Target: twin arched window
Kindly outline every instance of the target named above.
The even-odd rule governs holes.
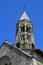
[[[21,32],[29,32],[30,34],[31,30],[31,28],[32,27],[24,26],[25,25],[21,26]]]
[[[31,35],[25,34],[20,34],[22,40],[25,39],[29,39],[30,41]]]

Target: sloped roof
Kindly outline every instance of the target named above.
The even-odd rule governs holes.
[[[18,52],[20,52],[26,56],[31,57],[29,58],[33,57],[31,55],[27,55],[29,54],[24,51],[16,47],[17,46],[10,45],[8,41],[7,41],[3,42],[4,43],[0,46],[2,47],[3,46],[9,47],[10,50],[11,48],[14,52],[15,48]]]
[[[9,44],[9,42],[5,41],[1,46],[2,48],[3,45],[9,47],[11,49],[15,49],[19,51],[25,55],[31,58],[33,57],[36,58],[34,56],[30,55],[26,52],[20,49],[15,46]],[[35,50],[31,50],[34,51],[36,53],[37,53],[43,57],[43,51],[42,51],[39,49],[33,49]],[[1,49],[1,48],[0,47],[0,49]]]
[[[29,18],[26,13],[25,11],[24,11],[20,19],[20,20],[24,20],[25,19],[29,20]]]

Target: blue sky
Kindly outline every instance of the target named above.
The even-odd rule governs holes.
[[[28,16],[30,19],[33,25],[34,38],[35,38],[36,47],[41,49],[42,51],[43,49],[43,0],[0,0],[0,47],[2,45],[3,41],[7,39],[9,43],[10,41],[10,44],[14,44],[15,42],[16,28],[16,24],[20,18],[24,10],[24,3],[26,7],[25,6],[26,14],[27,12]]]

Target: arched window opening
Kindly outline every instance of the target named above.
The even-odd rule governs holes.
[[[29,32],[30,34],[31,28],[30,27],[26,26],[26,32]]]
[[[36,48],[35,47],[33,43],[32,45],[32,49]]]
[[[18,43],[15,45],[19,48],[20,48],[20,44]]]
[[[27,33],[27,39],[31,40],[31,35],[28,35]]]
[[[25,26],[21,26],[21,32],[25,32]]]

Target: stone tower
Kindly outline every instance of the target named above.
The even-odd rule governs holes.
[[[39,49],[35,48],[35,44],[33,34],[33,27],[30,21],[30,20],[27,15],[25,11],[24,10],[23,14],[20,19],[16,26],[17,26],[16,29],[16,43],[13,45],[12,45],[6,40],[4,41],[0,48],[0,65],[43,65],[43,51],[42,51]]]
[[[33,29],[32,24],[29,19],[29,18],[26,13],[25,11],[24,11],[19,21],[16,26],[16,46],[21,49],[34,49],[35,48],[35,44],[33,34]]]

